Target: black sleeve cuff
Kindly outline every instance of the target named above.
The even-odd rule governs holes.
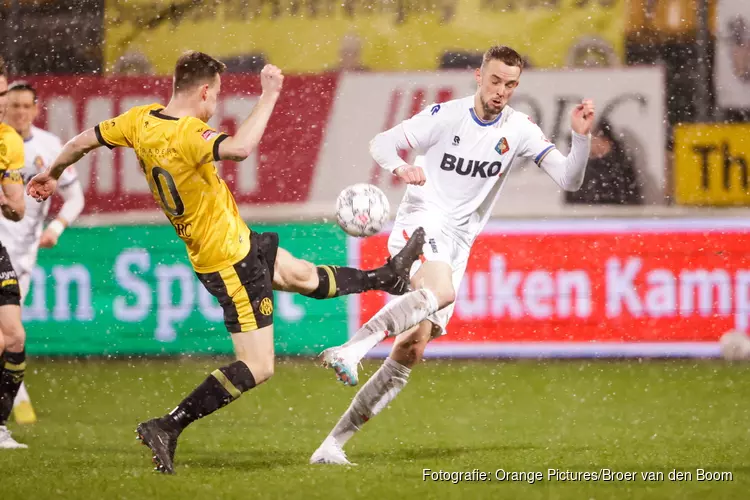
[[[109,148],[114,150],[115,146],[108,143],[103,137],[101,133],[99,124],[97,124],[94,128],[95,133],[97,139],[100,144]]]
[[[213,155],[214,161],[220,161],[219,152],[219,147],[220,143],[227,139],[229,136],[226,134],[221,134],[215,141],[213,147]]]

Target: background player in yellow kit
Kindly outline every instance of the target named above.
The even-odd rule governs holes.
[[[41,201],[52,194],[64,169],[98,146],[134,148],[154,197],[187,247],[189,258],[201,282],[219,300],[224,312],[225,325],[232,335],[237,361],[216,370],[169,414],[140,424],[137,429],[139,436],[152,450],[159,470],[172,473],[177,437],[186,426],[233,401],[243,393],[270,378],[274,372],[273,313],[273,289],[297,292],[319,299],[376,289],[402,295],[407,290],[411,265],[421,253],[424,237],[418,234],[402,252],[378,269],[367,271],[344,267],[319,266],[297,259],[278,246],[278,234],[252,232],[240,217],[233,195],[217,172],[214,161],[227,160],[243,161],[257,147],[283,86],[283,75],[277,67],[268,64],[261,73],[262,95],[250,115],[232,137],[214,130],[206,124],[215,111],[225,65],[208,55],[189,51],[178,60],[174,74],[172,99],[166,107],[159,104],[135,107],[82,133],[67,143],[54,165],[31,180],[26,191],[33,197]]]
[[[0,354],[5,359],[0,365],[0,449],[26,448],[27,446],[15,441],[6,427],[6,423],[12,410],[13,402],[24,378],[26,364],[25,359],[25,332],[22,324],[20,302],[21,297],[17,274],[12,266],[7,250],[0,240]],[[24,151],[23,138],[11,127],[3,122],[7,104],[7,73],[4,61],[0,57],[0,211],[3,217],[16,222],[24,218],[25,204],[21,170],[24,166]]]

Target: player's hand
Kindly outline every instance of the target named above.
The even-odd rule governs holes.
[[[420,167],[405,164],[395,169],[394,172],[401,180],[408,184],[421,186],[425,184],[426,180],[424,170]]]
[[[261,72],[261,85],[264,93],[275,93],[277,94],[281,92],[284,77],[281,70],[277,67],[268,63]]]
[[[31,179],[28,184],[26,190],[27,194],[39,202],[41,202],[47,199],[55,192],[57,184],[57,180],[52,177],[49,173],[45,171],[38,174]]]
[[[593,100],[585,99],[580,104],[576,106],[572,113],[571,123],[573,131],[579,134],[586,135],[590,133],[595,119],[595,108]]]
[[[40,248],[53,248],[57,243],[59,238],[59,234],[50,228],[46,228],[42,234],[39,243]]]

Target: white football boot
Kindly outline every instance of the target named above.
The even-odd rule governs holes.
[[[19,443],[12,438],[11,433],[6,426],[0,426],[0,449],[25,449],[29,447],[24,444]]]
[[[310,464],[326,464],[345,465],[352,466],[356,465],[349,461],[342,447],[331,437],[327,437],[316,451],[312,455],[310,459]]]

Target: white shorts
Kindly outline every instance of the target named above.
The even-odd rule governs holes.
[[[388,241],[388,249],[392,257],[404,247],[407,240],[418,227],[422,226],[425,230],[424,260],[445,262],[450,265],[453,271],[452,275],[453,287],[457,295],[467,265],[471,247],[443,229],[434,225],[397,221],[394,225]],[[426,318],[441,329],[439,335],[446,335],[446,328],[454,310],[455,302]],[[411,270],[411,277],[415,274],[421,265],[421,261],[417,260]]]

